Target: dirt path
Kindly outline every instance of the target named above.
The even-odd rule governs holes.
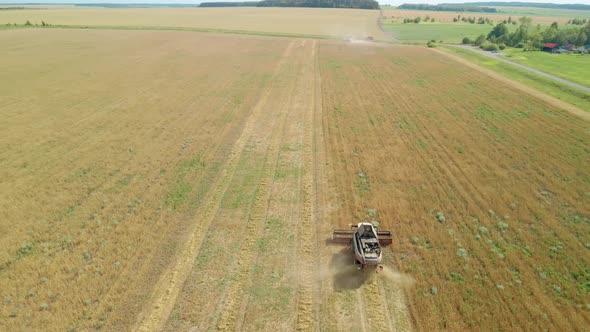
[[[205,204],[197,217],[190,237],[178,255],[178,259],[167,272],[163,274],[155,288],[149,305],[139,317],[135,330],[144,331],[152,331],[161,330],[169,316],[181,289],[199,252],[202,242],[212,220],[231,181],[241,155],[247,142],[254,132],[254,125],[263,114],[265,104],[271,93],[272,89],[268,88],[262,93],[260,100],[253,110],[244,127],[242,134],[233,147],[228,160],[215,183],[214,188],[206,197]],[[282,56],[282,60],[278,64],[274,75],[278,74],[281,67],[285,65],[295,42],[291,42]]]
[[[377,23],[376,23],[379,29],[383,34],[384,35],[389,38],[389,40],[393,42],[394,43],[399,43],[399,41],[391,32],[387,31],[383,28],[382,20],[386,18],[385,17],[383,14],[383,10],[380,10],[380,14],[378,18],[377,19]]]
[[[590,113],[576,107],[568,103],[556,98],[543,93],[531,87],[512,80],[492,71],[477,65],[463,58],[435,49],[430,49],[433,51],[448,57],[471,68],[479,71],[491,77],[496,80],[506,83],[517,89],[534,97],[544,101],[551,105],[569,112],[585,120],[590,121]]]

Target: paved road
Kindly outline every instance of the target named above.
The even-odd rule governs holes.
[[[450,46],[457,47],[469,50],[495,59],[518,67],[542,76],[559,82],[581,90],[590,93],[590,87],[585,86],[577,83],[572,82],[550,74],[544,72],[521,64],[508,60],[501,56],[500,53],[493,53],[488,51],[484,51],[478,48],[472,46],[466,45],[454,45],[448,44],[445,46]]]

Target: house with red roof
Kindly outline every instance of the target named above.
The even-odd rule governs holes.
[[[558,44],[556,43],[545,43],[543,47],[543,51],[550,52],[552,52],[558,48]]]

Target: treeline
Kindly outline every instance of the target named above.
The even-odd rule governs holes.
[[[460,22],[474,24],[491,24],[494,22],[491,20],[487,17],[480,17],[476,19],[475,17],[469,17],[458,15],[457,17],[453,18],[453,22],[455,23]]]
[[[576,25],[581,25],[585,24],[590,21],[590,20],[585,19],[581,19],[576,18],[572,19],[571,19],[566,23]]]
[[[33,23],[28,20],[23,24],[21,24],[13,23],[15,24],[9,23],[4,24],[5,26],[10,27],[14,26],[15,27],[21,26],[28,27],[37,27],[41,26],[44,27],[48,27],[52,25],[43,21],[41,21],[41,24],[35,23]]]
[[[258,3],[258,7],[300,7],[323,8],[342,8],[365,9],[380,9],[379,2],[372,0],[263,0]]]
[[[418,4],[403,4],[397,8],[402,9],[414,10],[437,11],[441,11],[464,12],[482,12],[495,13],[497,12],[496,8],[482,7],[467,5],[442,4],[438,5]]]
[[[435,22],[435,18],[430,18],[428,15],[426,15],[423,20],[421,17],[411,18],[405,18],[403,21],[404,24],[410,23],[414,23],[418,24],[421,22]]]
[[[527,7],[538,8],[561,9],[586,10],[590,10],[590,5],[578,4],[565,4],[543,3],[515,2],[471,2],[473,3],[451,4],[440,4],[443,5],[462,5],[481,6],[504,7]]]
[[[502,49],[508,46],[523,48],[526,50],[538,50],[542,49],[545,43],[555,43],[560,46],[572,45],[577,46],[584,46],[590,44],[590,23],[580,27],[572,27],[560,28],[557,22],[552,23],[549,27],[542,29],[540,25],[532,26],[532,18],[526,17],[519,18],[520,25],[514,32],[510,32],[507,23],[502,22],[496,25],[487,36],[482,34],[477,39],[473,40],[466,38],[463,39],[463,44],[474,44],[488,50],[493,50]]]
[[[461,22],[473,24],[493,24],[493,21],[486,17],[481,17],[477,18],[473,17],[468,17],[459,15],[453,18],[453,23]],[[415,23],[417,24],[423,22],[435,22],[435,18],[430,18],[429,16],[425,16],[423,20],[421,17],[411,18],[404,18],[403,21],[404,24],[411,23]]]
[[[251,1],[247,2],[209,2],[202,3],[198,6],[200,7],[257,7],[259,4],[259,2]]]

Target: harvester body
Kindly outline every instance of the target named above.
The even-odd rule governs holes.
[[[352,225],[352,230],[335,230],[332,237],[332,243],[348,243],[354,254],[356,263],[363,267],[375,265],[379,265],[382,260],[382,246],[388,245],[392,243],[392,235],[390,231],[378,231],[371,223],[365,222],[361,222],[356,225]]]

